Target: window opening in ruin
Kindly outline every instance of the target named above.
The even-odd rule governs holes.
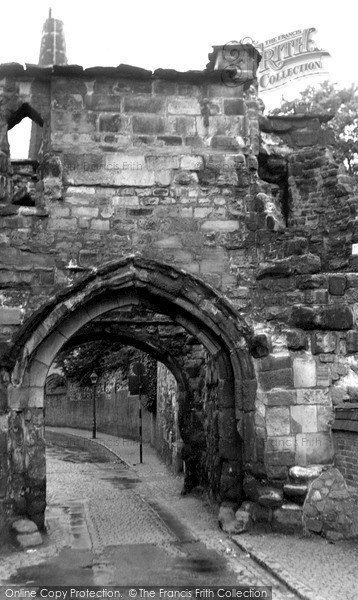
[[[272,200],[280,211],[286,226],[288,225],[289,215],[290,211],[289,206],[289,193],[287,159],[278,155],[270,155],[260,151],[258,159],[259,168],[258,171],[260,179],[268,184],[269,184],[266,192],[271,196]]]
[[[36,184],[39,179],[38,168],[42,159],[43,149],[43,121],[39,113],[32,108],[29,104],[24,103],[18,110],[11,114],[8,123],[8,140],[10,148],[11,165],[13,174],[13,189],[12,204],[24,206],[35,206]]]

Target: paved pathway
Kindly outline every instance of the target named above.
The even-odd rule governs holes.
[[[99,549],[107,548],[107,568],[101,560],[97,569],[104,571],[104,578],[108,577],[108,564],[114,559],[108,555],[108,543],[113,544],[112,548],[118,548],[118,536],[120,530],[124,546],[131,536],[135,542],[144,539],[166,548],[167,556],[172,552],[174,562],[179,560],[183,548],[173,543],[173,536],[185,543],[191,544],[197,539],[202,541],[207,549],[227,558],[231,568],[235,570],[239,580],[250,585],[258,584],[275,585],[273,598],[305,598],[311,600],[358,600],[358,546],[356,542],[329,542],[319,537],[310,538],[269,533],[249,533],[238,536],[234,540],[241,548],[235,547],[217,527],[215,509],[204,499],[193,496],[180,497],[182,478],[172,475],[149,446],[144,446],[143,465],[139,464],[139,452],[137,443],[100,433],[96,442],[100,450],[104,447],[111,451],[114,459],[119,456],[131,468],[124,473],[117,470],[115,474],[108,471],[101,485],[102,502],[97,498],[92,503],[90,490],[86,501],[80,508],[74,498],[72,508],[69,504],[68,518],[78,522],[86,511],[92,513],[87,517],[93,528],[91,535]],[[118,518],[118,530],[104,522],[96,525],[95,515],[100,514],[104,503],[113,505],[113,478],[117,478],[118,502],[111,522]],[[275,580],[262,570],[249,559],[250,555],[283,580],[296,592],[291,594],[276,585]],[[61,432],[69,434],[76,444],[92,444],[90,432],[61,428]],[[126,503],[122,496],[132,497],[132,505],[139,497],[144,512],[126,512]],[[90,543],[77,531],[77,544],[85,546]],[[184,551],[180,559],[195,565],[192,556],[189,561]],[[141,533],[135,538],[136,527],[136,523],[140,524]],[[50,517],[56,520],[56,511],[54,507]],[[57,533],[63,544],[64,534]],[[68,530],[73,532],[69,524]]]
[[[358,600],[358,541],[344,541],[334,542],[328,541],[319,536],[308,537],[287,535],[272,533],[248,533],[235,536],[234,540],[245,551],[256,558],[259,562],[292,586],[301,596],[314,600],[324,599],[329,600]],[[138,458],[138,447],[136,443],[101,434],[99,442],[118,454],[134,468],[152,489],[156,486],[157,476],[161,471],[163,475],[164,490],[168,481],[173,481],[174,477],[167,479],[165,466],[161,464],[154,450],[148,447],[144,456],[144,465],[137,464]],[[195,500],[186,517],[190,519],[190,528],[201,530],[201,535],[205,535],[202,530],[202,516],[196,508]],[[90,432],[80,432],[82,436],[90,437]],[[186,518],[185,511],[180,517]]]
[[[68,438],[75,443],[67,448],[49,445],[47,466],[48,488],[48,502],[47,521],[49,532],[44,546],[27,552],[19,552],[3,558],[0,568],[0,578],[5,584],[34,585],[170,585],[198,586],[221,585],[229,586],[246,585],[274,586],[274,600],[297,600],[298,596],[291,592],[241,550],[218,529],[215,512],[209,503],[198,497],[180,495],[183,478],[173,476],[149,447],[144,448],[144,465],[137,464],[138,448],[136,444],[100,435],[97,450],[88,452],[75,446],[83,446],[83,439],[72,435]],[[102,443],[116,451],[109,460],[100,456]],[[118,461],[116,454],[121,454],[130,467]]]

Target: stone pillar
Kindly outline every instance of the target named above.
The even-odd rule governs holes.
[[[0,107],[0,202],[9,201],[11,194],[12,179],[11,176],[11,166],[9,149],[9,145],[7,137],[7,129],[8,127],[4,107]],[[6,94],[5,85],[0,84],[0,97],[4,97]]]

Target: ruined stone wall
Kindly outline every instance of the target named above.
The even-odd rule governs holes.
[[[191,379],[191,399],[179,415],[184,445],[190,438],[186,430],[199,431],[198,448],[206,426],[212,445],[208,453],[213,459],[207,469],[214,481],[217,462],[223,462],[228,479],[234,468],[240,470],[239,458],[230,456],[230,445],[245,439],[244,466],[257,480],[267,477],[281,488],[291,466],[333,462],[332,433],[333,405],[349,398],[350,389],[357,386],[358,335],[356,327],[357,299],[357,264],[351,248],[356,241],[355,208],[357,200],[345,175],[325,147],[319,118],[266,123],[265,129],[281,139],[274,151],[268,139],[264,149],[259,144],[260,107],[253,84],[230,86],[209,79],[207,74],[181,75],[160,71],[153,75],[140,69],[127,74],[120,70],[86,70],[60,66],[38,81],[39,74],[8,71],[4,74],[1,141],[2,196],[1,237],[2,242],[0,332],[2,347],[6,350],[25,319],[35,313],[46,300],[104,263],[135,253],[179,268],[212,285],[221,297],[230,300],[238,316],[247,322],[246,341],[254,361],[254,373],[248,365],[245,378],[235,389],[236,409],[228,392],[228,407],[214,375],[208,378],[206,409],[200,408],[203,398],[196,387],[204,370]],[[36,206],[16,206],[13,201],[13,182],[6,139],[6,126],[26,102],[43,118],[43,160],[36,192],[31,191]],[[7,416],[2,418],[1,428],[7,430]],[[217,393],[222,405],[213,409]],[[231,385],[232,372],[227,374],[226,387]],[[223,446],[214,452],[216,438]],[[188,365],[181,361],[181,368],[186,375]],[[160,286],[160,273],[152,275]],[[219,416],[218,438],[214,431]]]
[[[245,104],[242,89],[207,83],[196,85],[185,82],[146,79],[130,80],[116,77],[80,78],[58,76],[41,84],[43,91],[40,99],[37,93],[37,81],[26,81],[17,92],[15,82],[8,80],[12,93],[5,116],[25,101],[33,103],[44,119],[44,160],[40,168],[42,176],[39,186],[42,191],[36,207],[4,205],[0,222],[4,247],[0,272],[4,295],[0,316],[3,327],[0,333],[4,342],[16,330],[18,325],[50,296],[90,268],[134,251],[182,267],[206,280],[234,299],[241,296],[238,292],[232,239],[243,236],[252,164],[247,157],[257,140],[257,130],[250,130],[250,123],[255,124],[255,110]],[[8,204],[13,198],[9,191],[3,198]],[[52,99],[45,107],[44,97]],[[11,179],[8,165],[6,177]]]

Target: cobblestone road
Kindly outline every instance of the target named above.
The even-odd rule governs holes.
[[[50,446],[48,450],[47,470],[48,484],[47,538],[44,546],[39,549],[5,557],[1,564],[0,573],[3,582],[24,585],[182,585],[186,586],[233,585],[254,585],[273,586],[273,598],[291,600],[298,598],[228,540],[218,528],[215,514],[211,507],[200,498],[180,496],[181,478],[170,476],[164,465],[149,469],[142,468],[140,473],[117,461],[109,461],[83,450],[62,448]]]

